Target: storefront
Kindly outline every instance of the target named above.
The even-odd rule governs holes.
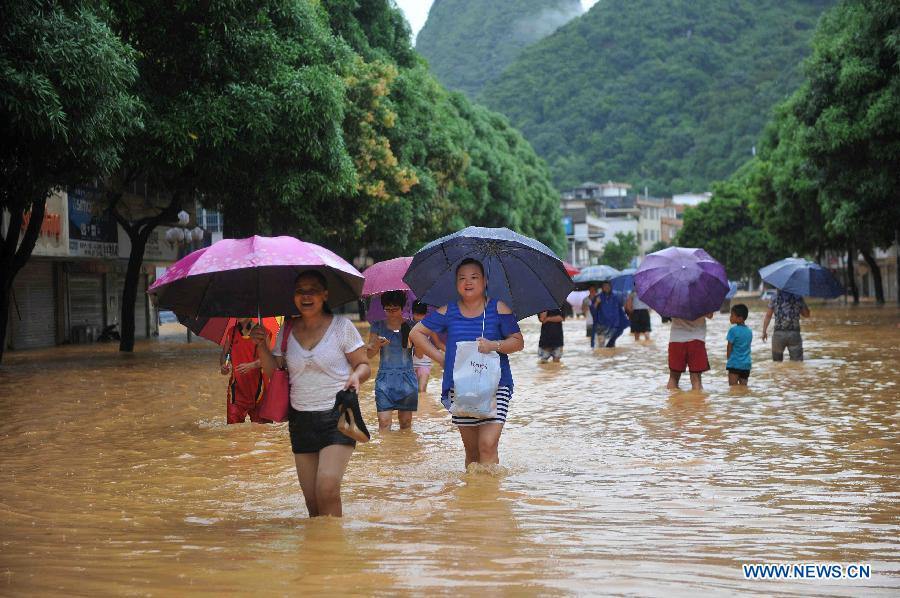
[[[9,313],[9,324],[7,332],[7,345],[13,349],[26,349],[52,346],[65,340],[66,333],[59,320],[65,311],[60,302],[60,259],[68,256],[68,231],[66,226],[67,196],[65,192],[55,192],[47,199],[44,218],[36,244],[31,258],[19,272],[14,280]],[[23,223],[22,233],[27,226],[28,218]]]

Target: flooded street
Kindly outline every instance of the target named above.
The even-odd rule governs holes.
[[[708,346],[712,371],[704,375],[705,394],[665,391],[667,328],[654,316],[654,342],[639,345],[627,334],[615,350],[590,351],[581,320],[567,320],[563,365],[537,365],[538,323],[534,317],[522,323],[527,349],[511,358],[516,388],[500,448],[503,473],[463,473],[463,444],[438,401],[440,381],[433,378],[410,433],[391,432],[357,448],[344,479],[344,519],[308,519],[295,474],[286,425],[225,425],[225,378],[218,374],[217,346],[202,340],[187,345],[181,336],[139,344],[135,355],[119,355],[115,346],[92,345],[8,354],[0,373],[0,594],[160,595],[189,593],[360,594],[627,594],[680,595],[748,593],[822,596],[899,595],[900,581],[900,311],[897,307],[813,307],[813,318],[804,322],[805,363],[774,363],[760,338],[761,304],[752,304],[753,364],[749,390],[729,390],[724,369],[728,315],[719,314],[709,323]],[[790,562],[870,563],[873,577],[867,580],[744,581],[741,563]],[[360,397],[370,430],[377,429],[372,380]]]

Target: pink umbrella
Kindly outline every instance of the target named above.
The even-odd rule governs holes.
[[[294,283],[298,274],[308,270],[320,272],[326,278],[329,305],[333,307],[358,299],[365,279],[355,268],[330,250],[289,236],[273,237],[254,236],[246,239],[226,239],[190,254],[173,265],[147,291],[157,296],[160,308],[169,309],[184,317],[210,316],[233,317],[251,317],[285,315],[296,315],[298,311],[293,301]]]
[[[377,262],[365,270],[365,280],[362,291],[362,297],[368,297],[390,291],[400,290],[411,291],[403,279],[412,261],[412,257],[399,257],[393,259]]]
[[[406,319],[411,318],[411,309],[416,297],[402,279],[412,261],[412,257],[400,257],[383,261],[374,264],[364,271],[365,281],[363,288],[362,297],[370,298],[366,319],[371,322],[383,320],[387,317],[380,300],[380,295],[386,292],[401,290],[407,292],[407,300],[402,313]]]

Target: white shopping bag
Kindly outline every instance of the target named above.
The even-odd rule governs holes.
[[[454,394],[450,410],[453,415],[483,419],[496,417],[496,394],[501,376],[500,357],[498,353],[492,352],[485,354],[478,351],[478,341],[461,341],[456,343],[456,353],[453,368],[453,376]]]

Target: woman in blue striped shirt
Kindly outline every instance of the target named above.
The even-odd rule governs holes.
[[[459,300],[434,311],[415,326],[410,334],[410,339],[416,347],[435,361],[444,365],[441,402],[449,410],[453,399],[453,368],[457,341],[478,341],[480,353],[496,352],[500,354],[501,376],[496,395],[497,405],[496,417],[480,419],[453,415],[451,420],[459,429],[465,449],[467,468],[470,463],[499,464],[498,445],[512,396],[513,384],[508,355],[524,349],[524,341],[514,314],[504,302],[486,297],[487,282],[482,264],[475,259],[464,259],[457,268],[456,283]],[[433,333],[447,333],[446,354],[440,352],[427,339]]]

